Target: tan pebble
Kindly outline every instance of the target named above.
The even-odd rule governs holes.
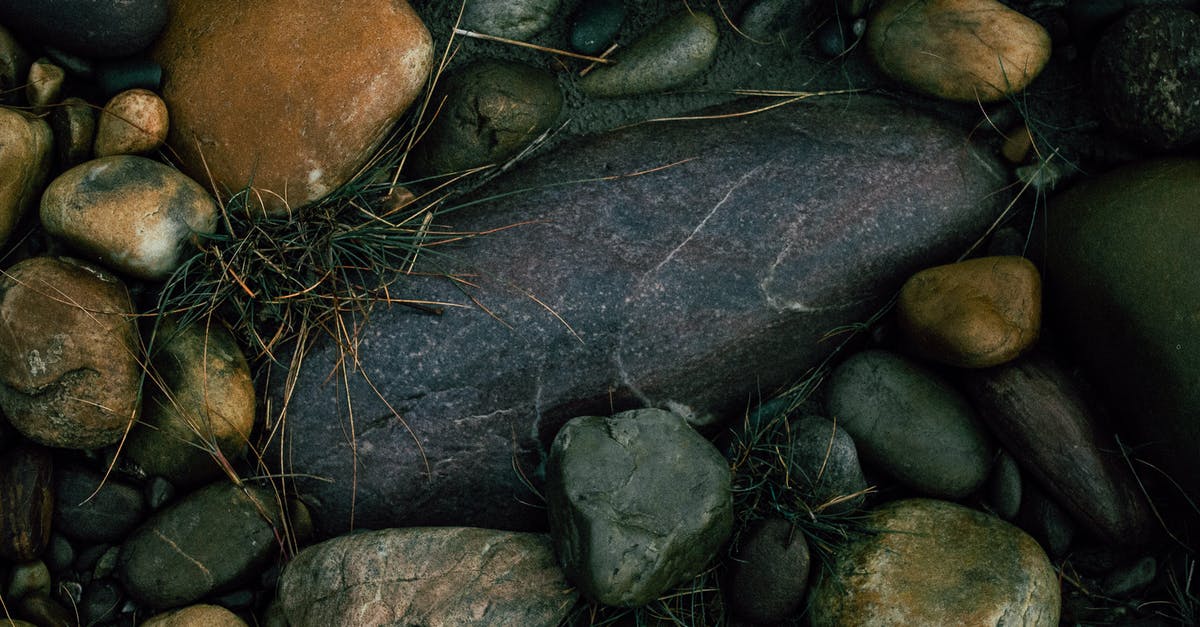
[[[1025,258],[1013,256],[980,258],[928,269],[914,275],[903,285],[897,306],[899,324],[913,348],[927,358],[950,365],[968,368],[990,367],[1012,360],[1032,345],[1039,335],[1041,315],[1041,280],[1037,269]]]
[[[143,623],[143,627],[246,627],[246,623],[230,610],[220,606],[204,604],[198,604],[152,616]]]
[[[1010,133],[1006,138],[1001,150],[1001,154],[1009,163],[1016,164],[1022,163],[1028,155],[1033,145],[1032,133],[1026,125],[1021,125]]]
[[[26,98],[33,110],[38,113],[43,111],[50,105],[58,103],[65,79],[65,71],[45,58],[40,58],[30,66],[26,88]]]
[[[94,150],[96,158],[124,154],[144,154],[159,148],[165,141],[169,128],[169,116],[165,103],[157,94],[145,89],[135,89],[118,93],[108,102],[100,115]]]
[[[52,167],[52,134],[49,126],[45,121],[18,110],[0,107],[0,245],[6,241],[20,220],[37,202]]]
[[[1048,33],[1036,22],[994,0],[885,0],[870,16],[865,41],[870,55],[883,72],[896,80],[925,93],[950,100],[993,102],[1022,91],[1039,73],[1049,59],[1051,43]]]

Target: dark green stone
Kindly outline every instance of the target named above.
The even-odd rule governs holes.
[[[594,55],[601,53],[612,43],[624,21],[626,12],[623,0],[585,0],[576,11],[573,17],[570,38],[572,47],[581,53]]]

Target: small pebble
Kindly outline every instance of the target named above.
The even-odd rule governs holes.
[[[1112,572],[1103,580],[1101,587],[1105,594],[1119,598],[1129,597],[1150,585],[1156,577],[1158,569],[1157,562],[1154,557],[1146,556],[1132,564]]]
[[[19,87],[25,84],[30,62],[27,54],[22,46],[16,40],[7,29],[0,25],[0,104],[15,105],[21,92]]]
[[[74,613],[48,596],[38,594],[25,597],[18,605],[15,614],[41,627],[78,627],[79,623]]]
[[[49,570],[43,561],[38,560],[20,563],[13,566],[10,573],[5,598],[6,602],[14,602],[32,594],[49,595],[51,586],[51,576]]]
[[[570,37],[571,45],[577,51],[584,54],[595,55],[602,53],[612,43],[624,22],[626,13],[624,2],[620,0],[586,0],[579,5],[573,16]]]
[[[35,113],[42,113],[48,106],[58,103],[65,79],[65,73],[63,69],[45,58],[40,58],[30,66],[26,88],[26,98]]]
[[[1009,163],[1016,164],[1024,162],[1033,147],[1033,141],[1032,134],[1027,125],[1021,125],[1010,132],[1007,136],[1001,150],[1001,154]]]
[[[96,562],[93,572],[93,579],[103,579],[108,577],[114,572],[119,558],[120,550],[120,546],[112,546],[102,553]]]
[[[551,22],[558,11],[560,0],[468,0],[462,14],[462,25],[465,29],[495,36],[524,41],[544,30]]]
[[[86,101],[77,97],[69,97],[51,111],[49,118],[56,147],[59,169],[66,170],[89,159],[95,139],[96,123],[94,108]]]
[[[76,558],[74,550],[69,540],[59,533],[56,532],[51,534],[48,546],[43,556],[44,561],[51,573],[58,574],[71,566]]]
[[[144,154],[157,149],[165,142],[169,128],[169,116],[165,103],[157,94],[145,89],[134,89],[122,92],[111,98],[101,113],[95,140],[94,153],[97,158],[123,154]]]
[[[172,483],[166,479],[160,476],[155,476],[146,483],[145,492],[145,498],[148,505],[152,510],[157,510],[172,500],[177,490]]]
[[[587,95],[594,97],[616,97],[640,95],[665,91],[681,86],[698,77],[709,67],[715,57],[719,38],[719,29],[713,17],[704,13],[683,11],[661,21],[629,46],[615,55],[616,64],[599,67],[580,80],[579,87]]]

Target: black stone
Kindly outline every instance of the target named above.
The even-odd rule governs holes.
[[[800,611],[807,591],[810,563],[809,549],[803,532],[786,520],[773,518],[759,521],[745,536],[734,560],[728,591],[728,599],[736,615],[757,624],[775,624]]]
[[[64,466],[56,471],[55,510],[54,514],[55,528],[69,538],[86,542],[118,542],[143,519],[146,509],[140,490],[109,477],[106,481],[103,474],[81,466]]]
[[[149,46],[165,25],[168,13],[166,0],[126,0],[118,3],[108,0],[7,0],[0,4],[0,22],[38,43],[53,46],[88,57],[109,58],[129,55]]]
[[[671,405],[703,421],[741,416],[749,400],[792,381],[824,356],[834,343],[819,341],[831,328],[868,317],[916,270],[958,256],[994,218],[1003,200],[999,165],[964,142],[965,130],[875,97],[855,95],[740,118],[639,126],[581,140],[516,169],[488,192],[523,190],[452,214],[456,229],[479,231],[522,222],[523,226],[441,250],[439,270],[474,274],[466,295],[450,282],[412,277],[412,295],[467,305],[434,317],[400,307],[375,310],[356,353],[363,370],[348,373],[349,390],[338,390],[340,378],[328,376],[338,355],[330,343],[317,344],[304,361],[287,414],[287,458],[320,529],[329,534],[355,526],[467,525],[509,529],[545,528],[544,512],[521,503],[536,498],[522,483],[514,463],[532,479],[559,426],[579,414],[607,415],[634,407]],[[347,396],[353,400],[355,446],[350,446]],[[734,111],[762,105],[741,102]],[[653,169],[639,177],[618,176]]]
[[[572,47],[579,52],[591,55],[600,54],[613,42],[625,19],[626,10],[623,0],[586,0],[579,5],[573,16],[570,37]]]
[[[111,579],[100,579],[92,582],[84,588],[79,609],[83,624],[94,624],[114,620],[118,615],[123,599],[122,592],[118,583]]]

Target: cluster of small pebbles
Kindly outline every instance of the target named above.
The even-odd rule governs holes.
[[[339,9],[317,0],[133,0],[118,3],[14,0],[0,4],[0,361],[0,587],[6,617],[15,625],[553,625],[582,620],[581,604],[630,609],[654,603],[695,578],[718,572],[731,622],[826,625],[1029,624],[1145,618],[1134,598],[1166,580],[1159,511],[1114,433],[1150,444],[1146,454],[1197,497],[1200,427],[1200,286],[1194,252],[1200,180],[1200,22],[1194,1],[801,0],[659,3],[612,0],[469,0],[451,3],[370,0]],[[402,175],[418,193],[475,171],[495,171],[573,136],[692,111],[746,95],[803,99],[822,89],[845,96],[872,90],[958,121],[984,113],[979,142],[1011,164],[1016,185],[1043,195],[1090,164],[1146,159],[1088,180],[1054,199],[1036,234],[1001,229],[970,256],[911,274],[868,340],[848,343],[818,394],[796,408],[776,398],[745,414],[697,420],[685,403],[574,417],[549,437],[537,478],[547,514],[538,532],[454,526],[398,528],[329,537],[310,513],[324,504],[247,477],[270,474],[252,446],[267,422],[252,363],[224,321],[183,322],[155,310],[158,289],[210,238],[222,234],[225,201],[245,191],[262,217],[297,215],[353,178],[398,124],[428,110]],[[736,451],[712,444],[732,431],[745,436],[786,423],[788,459],[814,520],[862,519],[873,530],[824,553],[783,510],[735,509]],[[1116,607],[1105,615],[1090,608],[1092,583]],[[660,269],[706,225],[689,226]],[[1077,82],[1069,98],[1053,99],[1065,75]],[[1055,124],[1063,114],[1086,120],[1078,128]]]

